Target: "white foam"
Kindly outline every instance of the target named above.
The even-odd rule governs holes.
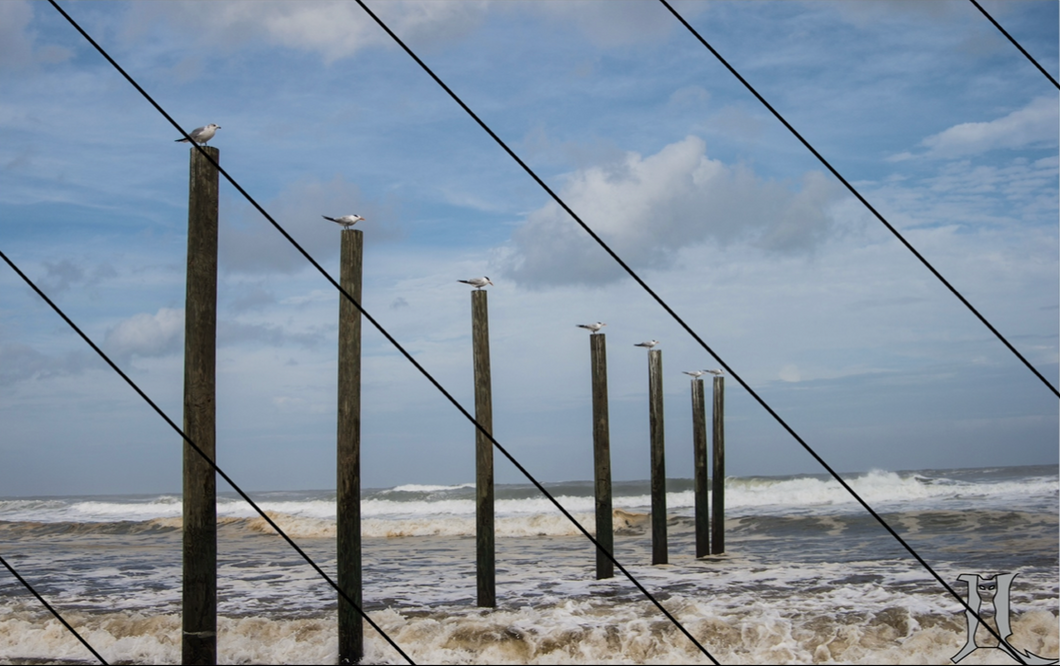
[[[974,502],[978,508],[1004,508],[1057,497],[1057,479],[1044,477],[994,483],[976,483],[890,472],[875,471],[849,478],[848,484],[874,508],[888,510],[900,507],[903,512],[927,507],[961,509]],[[729,516],[747,515],[765,507],[772,514],[861,512],[863,507],[833,479],[805,478],[788,479],[730,478],[726,480],[726,508]],[[82,498],[16,499],[0,500],[0,520],[43,522],[110,522],[176,518],[182,515],[181,499],[167,495],[153,498],[110,499]],[[449,490],[470,488],[471,483],[449,486],[407,485],[380,492],[361,501],[362,515],[366,518],[403,521],[432,518],[474,516],[475,500],[446,497]],[[335,520],[334,494],[319,493],[297,499],[271,500],[266,497],[257,503],[267,512],[325,520]],[[520,499],[498,499],[494,506],[498,517],[559,515],[557,509],[543,496]],[[584,482],[585,495],[562,495],[556,498],[571,513],[593,512],[595,504],[590,483]],[[258,514],[240,498],[223,497],[218,499],[218,517],[251,518]],[[687,490],[667,493],[667,505],[670,512],[688,516],[694,506],[694,492]],[[645,511],[652,504],[649,494],[615,495],[612,506],[631,511]],[[405,500],[392,498],[400,491],[425,496]]]
[[[707,658],[647,602],[607,604],[584,600],[566,600],[558,603],[492,610],[453,608],[412,616],[395,609],[372,611],[369,616],[417,663],[448,664],[479,663],[564,663],[577,664],[708,663]],[[736,614],[715,607],[710,600],[674,595],[665,605],[720,663],[948,663],[965,642],[962,618],[928,618],[899,606],[855,615],[822,615],[793,613],[789,603],[753,602]],[[218,663],[335,663],[338,658],[336,619],[331,613],[319,618],[284,619],[219,617],[218,624]],[[180,663],[180,616],[133,613],[71,614],[68,618],[110,663]],[[0,660],[39,662],[61,660],[92,663],[92,656],[53,618],[6,607],[0,617]],[[1048,612],[1029,612],[1014,619],[1012,644],[1049,657],[1057,655],[1056,616]],[[404,663],[400,656],[377,633],[365,627],[365,663]]]
[[[430,485],[410,484],[397,486],[393,488],[381,491],[381,494],[385,494],[401,492],[418,493],[440,492],[447,491],[474,488],[476,484],[470,483],[455,485]]]

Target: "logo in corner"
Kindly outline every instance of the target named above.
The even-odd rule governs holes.
[[[1012,581],[1019,574],[1013,573],[1006,573],[984,578],[976,574],[962,574],[957,578],[968,585],[968,606],[972,609],[965,611],[968,629],[967,643],[958,653],[951,658],[952,663],[956,664],[978,649],[997,649],[1003,651],[1018,662],[1030,665],[1042,665],[1057,664],[1059,660],[1043,658],[1028,652],[1021,652],[1009,644],[1008,639],[1012,635],[1010,595]],[[992,598],[996,626],[1001,640],[997,646],[978,646],[975,635],[980,623],[979,615],[985,598]]]

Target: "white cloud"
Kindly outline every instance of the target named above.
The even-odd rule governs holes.
[[[248,44],[262,43],[319,53],[327,63],[351,56],[366,47],[393,45],[393,41],[360,6],[347,2],[293,2],[213,3],[207,11],[198,1],[136,4],[130,16],[129,34],[139,33],[148,24],[161,21],[195,35],[201,44],[226,50]],[[371,8],[399,37],[416,47],[430,47],[461,38],[481,24],[488,2],[415,2],[403,0],[399,2],[377,3]],[[209,21],[202,16],[208,11]]]
[[[367,219],[357,227],[371,230],[366,236],[366,243],[397,238],[401,233],[391,221],[395,215],[391,205],[382,205],[367,200],[356,185],[339,175],[327,182],[305,179],[293,183],[263,207],[312,256],[320,262],[337,255],[340,247],[340,227],[320,217],[359,214]],[[241,215],[231,210],[223,210],[219,236],[220,265],[223,270],[251,274],[265,274],[273,272],[292,273],[305,269],[309,265],[305,258],[266,220],[254,209],[239,203]]]
[[[56,46],[35,47],[36,34],[28,28],[33,16],[33,8],[29,2],[8,0],[0,3],[0,68],[21,68],[38,63],[55,63],[68,59],[72,53],[67,49]]]
[[[124,320],[106,332],[104,346],[120,358],[128,358],[132,356],[151,357],[164,356],[179,351],[183,340],[184,320],[184,310],[161,308],[154,314],[141,313]]]
[[[1026,106],[1003,117],[989,122],[973,122],[958,124],[923,140],[920,144],[928,148],[926,155],[930,157],[953,158],[982,153],[990,150],[1021,148],[1043,142],[1055,144],[1060,117],[1055,97],[1039,97]]]
[[[784,365],[781,369],[778,374],[779,379],[785,382],[792,383],[798,383],[801,379],[801,374],[797,365],[788,363]]]
[[[618,163],[587,168],[570,175],[560,197],[631,267],[669,267],[677,249],[711,240],[721,243],[747,241],[771,252],[809,251],[825,238],[832,221],[826,209],[837,199],[838,187],[818,171],[805,173],[801,189],[796,192],[780,182],[762,180],[744,166],[728,166],[707,156],[704,141],[691,135],[647,157],[630,152]],[[529,215],[526,222],[513,235],[513,240],[502,259],[506,274],[524,284],[601,283],[620,278],[621,270],[556,203],[550,203]]]
[[[606,48],[622,47],[659,41],[669,35],[672,30],[681,26],[674,17],[660,4],[637,2],[612,2],[554,2],[530,3],[527,7],[555,21],[574,25],[594,46]],[[682,6],[677,10],[687,17],[691,13],[698,13],[694,7]]]
[[[80,374],[89,363],[87,354],[81,350],[70,352],[60,356],[49,356],[25,344],[0,342],[0,386],[10,386],[22,381],[35,378],[46,379],[60,376]]]

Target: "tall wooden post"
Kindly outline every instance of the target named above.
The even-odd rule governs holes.
[[[710,554],[710,522],[708,496],[708,471],[707,440],[705,414],[704,383],[702,379],[694,378],[691,385],[693,428],[694,470],[696,557],[702,557]]]
[[[596,555],[596,579],[613,578],[614,568],[612,560],[606,555],[614,553],[612,494],[609,435],[607,379],[606,339],[604,334],[591,334],[590,339],[592,375],[592,396],[596,529],[596,538],[599,544]]]
[[[337,561],[338,585],[357,607],[339,596],[338,608],[339,664],[358,664],[363,656],[363,620],[358,608],[362,608],[360,460],[361,336],[361,312],[341,293],[339,299],[337,476]],[[361,304],[363,231],[354,229],[344,229],[341,234],[340,284],[357,302]]]
[[[725,474],[724,453],[725,449],[724,440],[724,377],[718,376],[713,379],[713,478],[712,485],[713,505],[711,554],[717,554],[724,553],[724,496]]]
[[[192,147],[190,163],[188,244],[185,320],[185,357],[183,424],[185,435],[215,462],[216,405],[215,401],[218,205],[218,171],[198,149]],[[183,461],[183,507],[182,664],[216,664],[217,545],[216,540],[216,482],[214,469],[185,443]],[[205,150],[215,160],[219,160],[219,149],[207,146]]]
[[[666,483],[664,449],[663,396],[661,350],[652,349],[648,351],[649,365],[649,396],[650,440],[652,551],[652,564],[668,564],[666,498]]]
[[[494,494],[493,453],[492,442],[476,428],[476,544],[477,566],[477,602],[480,607],[496,607],[495,572]],[[472,291],[472,322],[476,420],[492,435],[492,410],[487,297],[487,291],[477,289]]]

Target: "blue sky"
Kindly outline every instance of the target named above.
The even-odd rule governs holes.
[[[843,472],[1058,463],[1058,400],[882,227],[659,3],[396,2],[372,4],[396,32],[767,401],[835,468]],[[718,365],[595,245],[501,149],[353,3],[75,3],[64,6],[186,130],[214,122],[223,166],[333,274],[338,272],[339,230],[319,215],[365,215],[365,307],[467,407],[472,408],[469,296],[457,279],[489,274],[496,437],[534,474],[551,481],[592,478],[588,349],[581,322],[607,321],[614,478],[648,477],[647,363],[636,342],[656,337],[664,356],[668,476],[692,477],[689,371]],[[676,5],[702,34],[1055,385],[1058,381],[1058,109],[1056,89],[966,1],[938,2],[696,2]],[[176,420],[180,423],[188,148],[164,120],[46,3],[0,2],[0,246]],[[250,489],[333,488],[338,295],[229,185],[222,183],[218,361],[218,462]],[[0,495],[171,492],[180,488],[180,439],[5,266],[0,277]],[[473,478],[473,429],[378,333],[366,329],[364,342],[363,485],[467,482]],[[731,378],[727,385],[727,469],[733,475],[818,473],[818,466]],[[1058,4],[1044,0],[982,3],[1055,77],[1058,72]],[[507,462],[497,459],[498,482],[522,480]]]

